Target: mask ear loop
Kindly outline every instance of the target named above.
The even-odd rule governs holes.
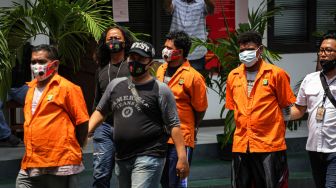
[[[151,67],[154,61],[153,60],[152,58],[149,62],[150,63],[147,63],[146,67],[148,67],[146,71],[150,70]]]
[[[263,58],[263,51],[260,51],[260,54],[258,58],[259,60],[260,57]],[[260,50],[262,47],[263,49],[263,45],[260,45],[256,51],[256,52]]]

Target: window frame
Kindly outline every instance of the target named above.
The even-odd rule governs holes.
[[[276,51],[280,53],[301,53],[316,52],[317,46],[316,47],[316,42],[317,38],[313,36],[313,34],[316,30],[316,13],[317,11],[316,0],[304,0],[307,4],[306,10],[307,12],[306,22],[307,24],[307,38],[305,42],[293,44],[289,43],[282,42],[282,43],[275,42],[274,31],[274,17],[272,17],[268,19],[268,23],[267,38],[268,48],[274,51]],[[275,6],[274,1],[275,0],[273,0],[269,2],[268,7],[268,11],[273,10]]]

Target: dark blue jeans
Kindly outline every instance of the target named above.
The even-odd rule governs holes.
[[[182,179],[181,179],[177,176],[176,167],[178,159],[177,152],[175,146],[176,145],[168,144],[168,149],[165,166],[163,172],[161,179],[161,184],[162,188],[187,188],[188,186],[188,178]],[[186,147],[187,157],[190,167],[192,158],[193,148],[189,147]]]
[[[7,100],[13,100],[21,104],[22,105],[24,105],[25,97],[28,89],[28,85],[24,85],[18,88],[10,88],[10,90],[8,92]],[[0,101],[0,140],[8,138],[11,134],[11,131],[5,119],[3,112],[3,103],[4,102]]]
[[[336,186],[336,152],[332,153],[325,153],[308,151],[309,155],[312,171],[315,184],[317,188],[335,188]]]
[[[93,156],[93,179],[94,177],[93,186],[95,188],[109,188],[110,186],[110,181],[115,164],[115,149],[113,139],[113,127],[104,121],[99,127],[95,130],[93,138],[93,145],[94,149]]]

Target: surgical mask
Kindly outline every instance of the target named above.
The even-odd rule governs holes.
[[[131,76],[136,77],[138,77],[146,73],[146,66],[149,64],[143,64],[137,61],[130,61],[129,64],[129,69]]]
[[[242,52],[239,53],[239,58],[241,62],[245,64],[246,67],[252,67],[258,60],[258,59],[257,55],[256,55],[259,48],[256,50],[246,50]]]
[[[33,77],[37,79],[39,81],[43,81],[50,77],[55,71],[56,69],[54,65],[55,64],[51,62],[51,63],[44,64],[40,64],[36,63],[37,64],[31,64],[31,70]]]
[[[111,40],[106,43],[107,48],[109,49],[110,53],[117,53],[123,50],[124,46],[124,42],[114,39]]]
[[[333,70],[336,66],[336,60],[320,60],[320,63],[322,67],[323,72],[326,73],[327,73]]]
[[[178,50],[171,50],[167,48],[164,48],[162,51],[162,58],[167,62],[178,60],[181,56],[180,51]]]

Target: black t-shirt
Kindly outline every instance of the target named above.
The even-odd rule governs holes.
[[[95,84],[96,82],[95,96],[93,106],[93,110],[95,110],[109,83],[109,82],[118,77],[124,77],[129,75],[129,71],[127,63],[127,61],[123,61],[120,63],[116,64],[112,64],[110,63],[106,65],[102,68],[98,69],[96,73],[96,79]],[[108,116],[105,121],[106,122],[111,125],[112,125],[113,121],[111,117],[109,116]]]
[[[112,113],[114,128],[114,139],[116,150],[116,158],[121,160],[130,158],[135,156],[146,155],[160,157],[164,157],[166,154],[168,136],[164,130],[164,125],[169,129],[175,126],[179,126],[179,120],[174,97],[167,85],[154,79],[146,83],[139,85],[135,85],[142,102],[142,104],[148,107],[149,113],[144,113],[139,105],[138,106],[128,86],[128,78],[116,78],[108,86],[102,98],[97,107],[97,109],[104,115]],[[159,118],[162,120],[160,125],[159,122],[154,120]]]
[[[168,67],[165,74],[164,81],[167,85],[168,84],[172,77],[180,66],[174,67],[169,67],[168,65]]]

